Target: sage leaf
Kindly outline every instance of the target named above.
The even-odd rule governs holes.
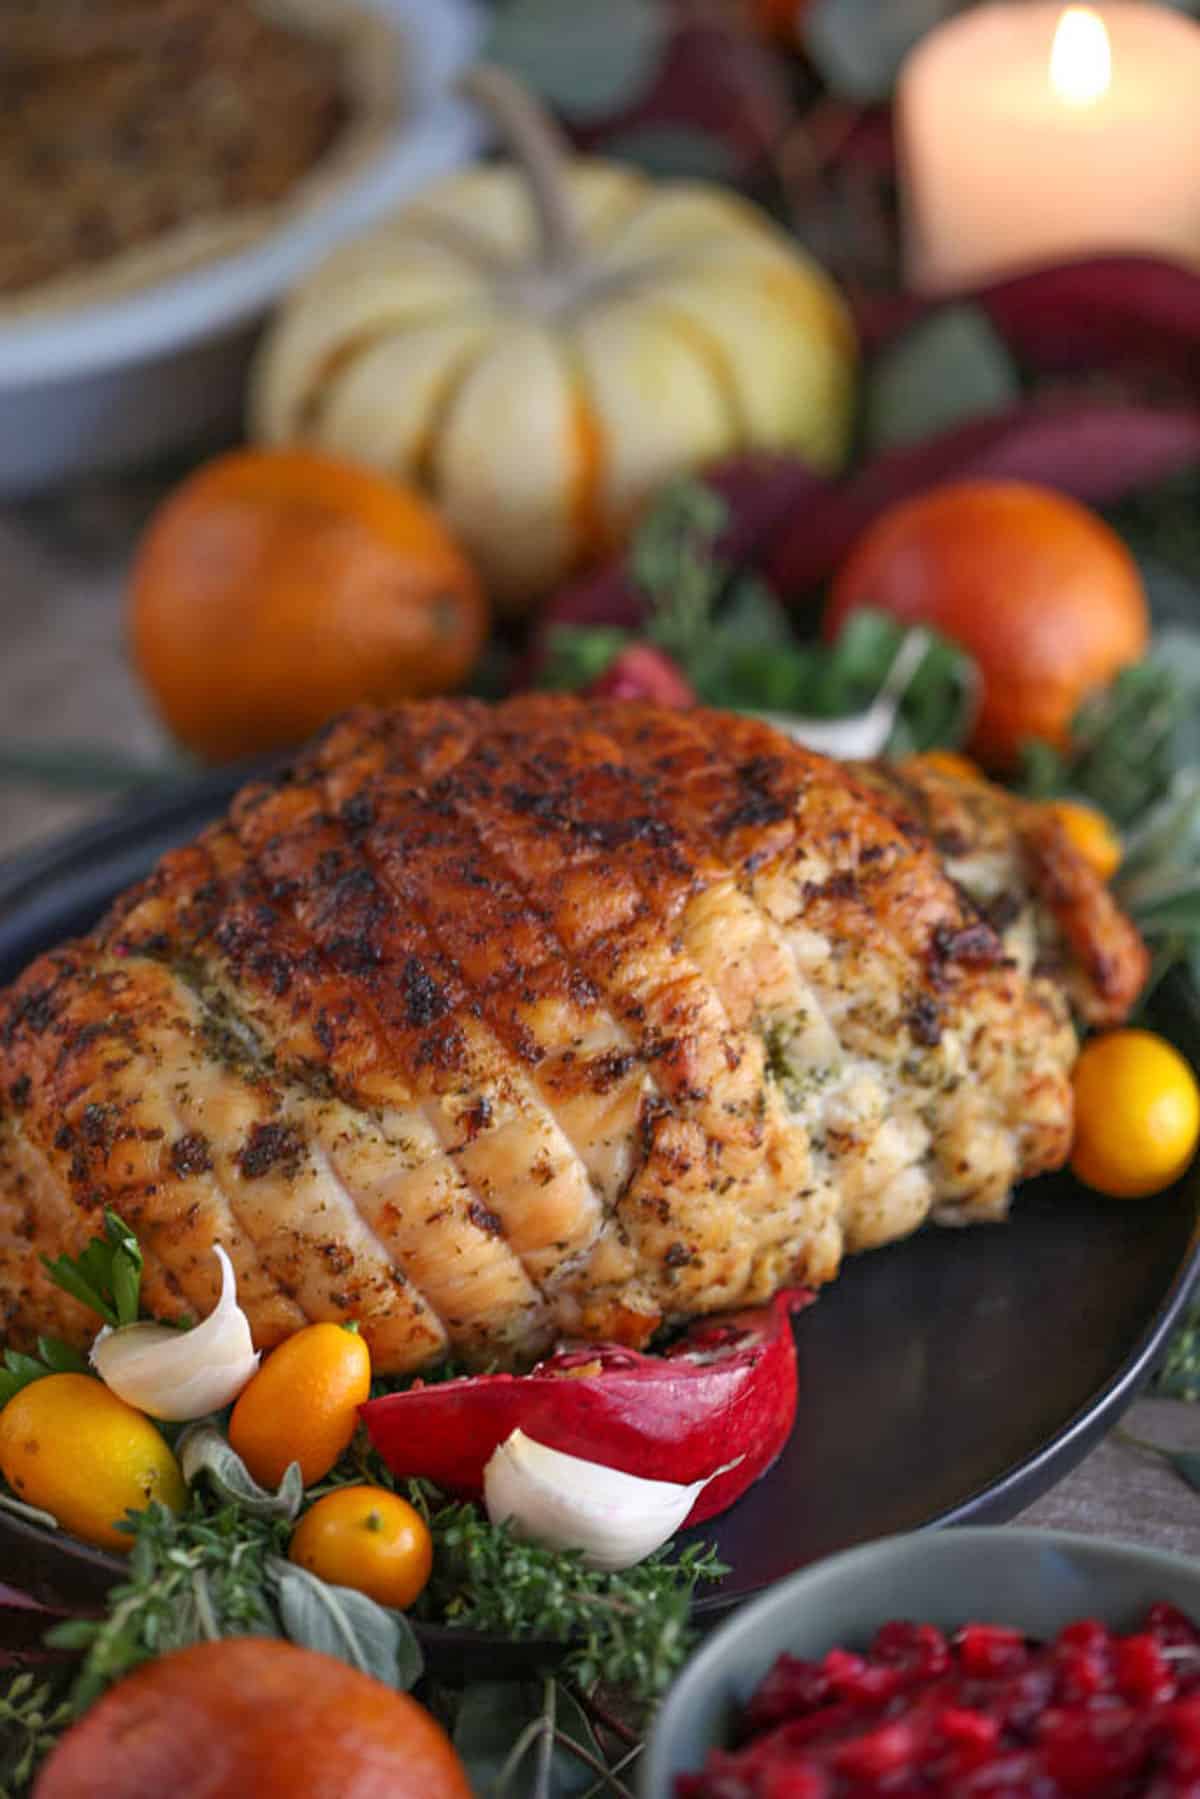
[[[1200,1492],[1200,1451],[1163,1451],[1159,1453],[1193,1489]]]
[[[424,1657],[410,1624],[403,1614],[384,1608],[361,1592],[327,1583],[297,1565],[275,1557],[266,1564],[276,1590],[277,1606],[285,1635],[294,1643],[329,1655],[402,1691],[412,1686],[424,1670]]]
[[[1015,362],[986,313],[980,307],[966,304],[943,307],[907,331],[876,358],[867,386],[864,427],[866,447],[873,454],[920,442],[973,420],[1000,414],[1020,399],[1021,387]]]
[[[669,11],[655,0],[605,0],[604,6],[563,6],[560,0],[507,0],[496,10],[487,55],[518,75],[555,109],[583,123],[630,110],[650,91],[661,67],[671,28]]]
[[[5,1492],[0,1492],[0,1508],[28,1522],[45,1528],[58,1530],[59,1526],[57,1519],[48,1511],[28,1504]]]
[[[304,1483],[298,1461],[289,1465],[275,1493],[269,1492],[257,1483],[221,1431],[213,1424],[201,1421],[188,1427],[179,1438],[176,1451],[184,1477],[190,1487],[204,1474],[217,1496],[257,1518],[279,1517],[290,1523],[298,1515],[304,1500]]]

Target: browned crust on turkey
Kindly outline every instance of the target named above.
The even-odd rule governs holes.
[[[88,1323],[45,1279],[37,1257],[79,1250],[107,1203],[137,1228],[147,1254],[147,1301],[163,1317],[203,1310],[216,1294],[215,1242],[229,1247],[257,1341],[269,1345],[309,1318],[357,1319],[381,1371],[416,1367],[446,1352],[520,1363],[563,1334],[644,1343],[662,1321],[762,1299],[788,1282],[831,1279],[843,1252],[905,1234],[930,1215],[951,1222],[1003,1216],[1015,1181],[1063,1161],[1069,1145],[1073,1033],[1060,986],[1026,973],[893,794],[745,718],[531,694],[499,707],[448,700],[348,716],[281,778],[243,790],[225,821],[164,861],[86,940],[38,959],[0,1004],[0,1291],[14,1342],[48,1327],[82,1341]],[[1071,850],[1055,843],[1057,881],[1092,903]]]
[[[1028,801],[986,781],[960,778],[929,766],[919,756],[899,765],[877,765],[859,774],[888,795],[930,836],[945,865],[1006,934],[1028,909],[1035,948],[1035,969],[1059,981],[1079,1018],[1091,1026],[1113,1026],[1126,1017],[1144,987],[1149,971],[1149,956],[1141,937],[1096,873],[1076,851],[1051,806]]]

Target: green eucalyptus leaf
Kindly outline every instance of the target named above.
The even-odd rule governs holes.
[[[966,304],[940,308],[906,332],[875,359],[866,389],[864,434],[868,453],[877,454],[929,438],[974,419],[1001,413],[1019,399],[1021,390],[1016,364],[985,312],[977,306]]]
[[[458,1705],[453,1733],[454,1747],[464,1764],[473,1790],[484,1799],[494,1792],[501,1775],[510,1762],[514,1749],[542,1712],[541,1688],[513,1681],[474,1681],[467,1686]],[[528,1747],[531,1753],[535,1742],[531,1737]]]
[[[1195,1491],[1200,1492],[1200,1451],[1180,1451],[1170,1452],[1162,1451],[1163,1457]]]
[[[928,31],[962,8],[963,0],[812,0],[801,19],[801,44],[829,87],[844,96],[864,103],[888,98],[903,58]]]
[[[565,1795],[592,1790],[593,1777],[587,1763],[571,1753],[575,1745],[588,1756],[604,1764],[605,1758],[586,1711],[569,1688],[559,1683],[556,1688],[556,1728],[560,1738],[566,1740],[556,1745],[556,1764],[560,1768],[558,1789]]]
[[[738,174],[737,156],[726,140],[697,126],[678,124],[645,124],[615,133],[605,140],[606,155],[633,164],[651,176],[667,179],[684,178],[725,183],[733,182]]]
[[[583,1710],[563,1686],[549,1682],[472,1682],[464,1692],[458,1708],[453,1735],[454,1746],[466,1768],[473,1789],[484,1799],[512,1799],[542,1791],[556,1799],[569,1799],[595,1788],[596,1771],[572,1752],[574,1742],[603,1766],[604,1760]],[[544,1753],[545,1737],[553,1730],[555,1738],[546,1768],[546,1781],[540,1789],[534,1786],[534,1768]]]
[[[297,1516],[304,1501],[304,1484],[299,1463],[294,1461],[288,1466],[276,1492],[271,1493],[257,1483],[220,1429],[210,1423],[202,1421],[188,1427],[177,1441],[176,1452],[186,1482],[192,1487],[203,1474],[217,1496],[255,1517],[266,1518],[277,1517],[291,1523]]]
[[[420,1678],[424,1667],[422,1652],[409,1622],[401,1613],[384,1608],[363,1593],[324,1582],[296,1564],[272,1557],[267,1564],[275,1589],[280,1619],[286,1636],[297,1644],[329,1655],[400,1690],[407,1690]]]
[[[655,0],[604,0],[604,5],[563,5],[561,0],[506,0],[496,9],[487,55],[514,72],[555,109],[580,122],[595,121],[633,108],[648,94],[660,70],[671,29],[669,11]]]

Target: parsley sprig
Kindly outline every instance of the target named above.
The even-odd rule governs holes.
[[[33,1356],[8,1348],[4,1348],[0,1370],[0,1407],[6,1404],[14,1394],[32,1382],[54,1373],[90,1373],[86,1358],[72,1346],[53,1336],[43,1335],[37,1338],[37,1355]]]
[[[138,1318],[143,1257],[137,1237],[113,1210],[106,1208],[103,1215],[103,1233],[92,1239],[77,1259],[62,1255],[52,1262],[43,1256],[43,1263],[55,1284],[93,1311],[110,1327],[116,1328],[135,1322]]]

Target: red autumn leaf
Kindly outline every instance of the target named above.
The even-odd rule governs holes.
[[[1160,258],[1128,255],[1097,257],[1025,272],[972,291],[933,299],[902,293],[856,295],[854,309],[861,341],[868,352],[881,347],[939,306],[969,301],[983,308],[1017,360],[1034,373],[1132,371],[1168,376],[1193,393],[1200,393],[1200,272]]]
[[[1200,406],[1166,411],[1143,406],[1075,403],[1051,408],[1034,404],[960,426],[929,441],[887,454],[839,485],[759,547],[756,561],[763,575],[782,597],[798,598],[829,577],[865,528],[889,505],[947,480],[984,478],[1025,480],[1049,486],[1091,505],[1103,506],[1200,460]]]

